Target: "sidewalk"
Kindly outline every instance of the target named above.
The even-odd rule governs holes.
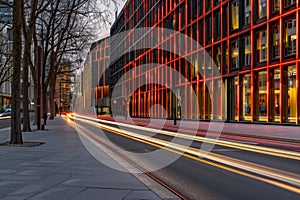
[[[78,200],[82,199],[86,200],[99,199],[160,199],[157,195],[139,180],[131,174],[114,170],[102,164],[89,154],[81,142],[76,131],[63,120],[58,117],[54,120],[48,120],[47,131],[36,131],[29,133],[23,133],[23,137],[24,141],[46,142],[45,144],[34,147],[16,147],[0,146],[0,199],[11,199],[15,200],[24,199],[51,199],[56,200],[67,199]],[[9,140],[9,129],[2,129],[0,132],[0,144]]]

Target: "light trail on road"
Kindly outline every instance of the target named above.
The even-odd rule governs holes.
[[[137,126],[137,125],[128,124],[117,122],[103,120],[75,114],[74,113],[75,119],[79,118],[83,118],[89,120],[101,123],[116,125],[130,128],[138,130],[145,131],[157,134],[168,135],[166,136],[176,137],[184,139],[196,141],[205,143],[214,144],[227,147],[254,152],[269,155],[281,157],[290,159],[299,160],[300,160],[300,153],[291,151],[278,149],[269,147],[265,147],[248,144],[235,142],[233,141],[227,141],[219,138],[219,139],[204,137],[193,135],[184,134],[176,132],[177,133],[173,132],[146,127]]]
[[[277,169],[249,162],[210,152],[211,153],[204,152],[198,149],[177,144],[167,141],[140,134],[135,132],[129,131],[103,124],[97,122],[102,122],[104,120],[101,120],[83,116],[75,115],[75,119],[85,123],[119,135],[127,138],[160,148],[186,157],[203,163],[229,171],[238,174],[251,178],[262,181],[293,192],[300,194],[300,177],[298,174],[287,172]],[[154,129],[144,127],[129,125],[127,127],[140,130],[152,132],[154,131]],[[159,131],[169,135],[167,136],[174,136],[179,137],[178,134],[180,133],[173,133],[166,131],[155,130],[155,134]],[[181,134],[182,139],[198,139],[198,136],[191,136],[183,137],[183,134]],[[107,122],[105,121],[106,124],[118,125],[121,123],[111,121]],[[291,157],[298,156],[296,152],[290,152],[292,153]],[[232,142],[224,141],[227,143],[222,143],[219,145],[225,146],[224,144]],[[199,158],[199,155],[205,155],[205,158]],[[236,148],[241,148],[240,145],[235,144]],[[206,142],[206,140],[196,140],[202,142]],[[254,151],[259,153],[264,150]],[[279,153],[286,153],[286,150]],[[122,123],[122,126],[128,125]],[[74,117],[70,116],[69,117],[74,119]],[[246,144],[240,144],[243,146]],[[265,146],[260,148],[266,148]],[[216,142],[217,146],[219,144]],[[270,155],[270,153],[265,153]]]

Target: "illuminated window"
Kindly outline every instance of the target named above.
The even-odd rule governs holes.
[[[267,73],[266,71],[262,71],[258,73],[259,79],[259,113],[259,121],[267,121],[266,114],[267,116]]]
[[[274,86],[274,90],[270,92],[272,92],[274,96],[274,101],[273,105],[271,105],[273,109],[272,114],[273,112],[274,117],[272,121],[279,122],[280,120],[280,68],[275,68],[277,69],[274,69]]]
[[[296,66],[289,66],[287,72],[288,70],[288,80],[287,78],[288,84],[287,82],[288,88],[288,94],[287,105],[288,111],[287,109],[288,115],[288,122],[296,122],[297,101],[296,82]]]
[[[285,0],[284,3],[284,7],[287,7],[295,4],[296,2],[296,0]]]
[[[258,0],[259,7],[259,11],[258,15],[259,19],[266,17],[267,8],[267,4],[266,0]]]
[[[239,6],[237,1],[235,1],[231,3],[231,29],[233,30],[237,30],[239,27]]]
[[[239,66],[239,47],[238,40],[236,40],[232,42],[231,45],[231,69],[237,69]]]
[[[273,27],[273,42],[272,40],[273,44],[273,59],[279,58],[280,54],[279,47],[280,49],[279,44],[279,29],[278,25],[277,25]]]
[[[275,12],[279,11],[280,5],[280,0],[273,0],[273,10],[271,11]]]
[[[286,56],[295,54],[296,52],[296,38],[297,40],[296,31],[296,19],[293,19],[285,23],[285,37],[284,41],[285,53]]]
[[[257,57],[259,62],[263,62],[267,60],[267,47],[268,49],[267,42],[267,31],[265,30],[263,31],[261,31],[257,33],[257,45],[256,49],[257,53]]]
[[[250,24],[251,17],[250,6],[250,0],[244,0],[244,25],[246,25]]]
[[[250,36],[246,36],[242,38],[243,46],[244,48],[242,54],[242,65],[245,66],[249,66],[251,63],[251,41]]]

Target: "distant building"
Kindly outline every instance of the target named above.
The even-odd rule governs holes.
[[[10,80],[11,72],[10,70],[12,62],[12,55],[10,54],[12,50],[12,23],[11,25],[12,19],[12,8],[2,3],[0,3],[0,74],[0,83],[2,83],[0,86],[0,110],[11,106],[11,85]],[[12,1],[8,1],[6,2],[10,2]]]

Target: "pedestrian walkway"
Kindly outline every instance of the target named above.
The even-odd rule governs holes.
[[[130,173],[121,172],[107,167],[90,155],[81,142],[76,131],[63,120],[58,117],[56,119],[47,121],[46,131],[35,131],[28,133],[23,133],[24,141],[44,142],[45,144],[34,147],[16,147],[0,146],[0,199],[17,199],[49,199],[58,200],[67,199],[78,200],[82,199],[86,200],[101,199],[161,199],[160,197]],[[7,141],[9,137],[9,129],[0,130],[0,143]]]

